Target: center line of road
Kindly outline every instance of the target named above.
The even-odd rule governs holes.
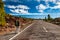
[[[46,28],[44,26],[43,29],[47,32],[48,32]]]
[[[27,29],[32,25],[35,23],[33,23],[27,27],[23,30],[8,40],[12,40],[16,37]]]

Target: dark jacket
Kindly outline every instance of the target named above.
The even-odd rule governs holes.
[[[19,27],[19,21],[16,20],[15,22],[15,26],[18,27]]]

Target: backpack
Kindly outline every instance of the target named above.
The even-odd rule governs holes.
[[[19,21],[15,21],[15,26],[18,27],[19,27]]]

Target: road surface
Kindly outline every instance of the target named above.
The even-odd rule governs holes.
[[[1,36],[0,35],[0,40],[8,40],[12,37],[16,35],[17,34],[12,33],[14,34],[9,34]]]
[[[35,20],[35,22],[31,25],[29,26],[24,30],[13,37],[8,40],[60,40],[60,26],[59,26],[49,23],[46,22],[41,20]]]

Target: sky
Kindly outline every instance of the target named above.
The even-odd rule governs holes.
[[[13,15],[18,15],[18,16],[22,15],[26,15],[28,17],[27,15],[31,16],[31,17],[32,19],[33,17],[34,16],[35,19],[35,16],[36,18],[39,17],[39,16],[36,17],[37,16],[35,15],[40,15],[40,19],[41,18],[45,18],[43,17],[48,15],[49,14],[50,14],[52,18],[60,17],[60,0],[4,0],[2,1],[6,4],[4,4],[4,8],[6,12],[7,13]],[[31,15],[33,15],[32,17]]]

